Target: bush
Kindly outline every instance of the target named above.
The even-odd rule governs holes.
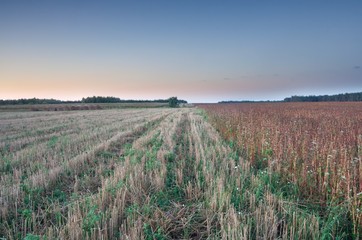
[[[172,108],[178,107],[178,101],[177,97],[171,97],[168,99],[169,103],[169,107],[174,107]]]

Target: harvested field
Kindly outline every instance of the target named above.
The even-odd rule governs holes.
[[[0,112],[5,112],[14,111],[18,112],[25,111],[66,111],[89,110],[111,109],[136,108],[150,108],[167,107],[169,103],[149,102],[143,102],[139,103],[135,102],[136,103],[98,103],[94,104],[86,103],[74,103],[52,104],[29,104],[7,105],[0,105]]]
[[[7,239],[40,238],[55,239],[317,239],[339,236],[358,239],[360,228],[355,225],[359,215],[352,215],[352,207],[359,207],[358,203],[338,205],[348,210],[348,223],[340,222],[345,214],[332,224],[318,211],[311,211],[296,200],[293,186],[287,189],[282,185],[271,185],[275,170],[264,166],[261,174],[255,166],[256,160],[241,151],[238,144],[231,142],[222,129],[222,115],[228,116],[228,108],[218,108],[214,106],[203,106],[206,111],[195,108],[117,109],[85,111],[51,112],[5,112],[0,115],[0,235]],[[224,125],[245,131],[239,123],[226,119]],[[274,118],[267,118],[269,126]],[[208,121],[214,124],[219,133]],[[256,141],[249,144],[260,144]]]

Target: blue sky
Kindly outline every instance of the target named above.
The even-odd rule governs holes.
[[[27,97],[73,99],[94,95],[109,95],[122,98],[153,99],[177,96],[192,102],[213,102],[223,100],[276,100],[292,95],[329,94],[362,91],[362,1],[54,1],[0,1],[0,99]]]

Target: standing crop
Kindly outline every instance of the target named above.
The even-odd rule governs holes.
[[[349,228],[354,235],[361,234],[362,214],[362,103],[268,103],[252,104],[220,104],[200,105],[208,114],[211,121],[227,142],[252,164],[257,174],[262,175],[267,175],[269,185],[276,189],[283,189],[283,194],[294,199],[301,205],[313,211],[318,211],[321,217],[325,219],[325,224],[331,224],[331,228],[335,227],[339,221],[340,228]]]

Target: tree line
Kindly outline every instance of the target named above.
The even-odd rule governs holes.
[[[183,103],[187,103],[187,101],[183,100],[177,99],[177,97],[173,97],[167,99],[145,100],[124,100],[117,97],[110,97],[94,96],[92,97],[82,98],[82,100],[78,101],[65,101],[53,99],[40,99],[36,98],[24,99],[2,100],[0,98],[0,105],[10,105],[31,104],[51,104],[82,103],[149,103],[153,102],[158,103],[170,103],[170,101],[174,102],[176,98],[177,105],[178,104]]]
[[[350,101],[362,101],[362,92],[358,92],[356,93],[348,93],[332,95],[322,95],[314,96],[316,95],[306,96],[295,96],[289,97],[284,99],[284,102],[318,102],[335,101],[339,102]]]
[[[237,101],[232,100],[228,101],[221,101],[217,103],[259,103],[280,102],[335,102],[356,101],[362,101],[362,92],[357,92],[355,93],[348,93],[332,95],[322,95],[314,96],[316,95],[304,96],[294,96],[288,97],[283,100],[279,101],[259,101],[245,100]]]
[[[169,103],[171,99],[175,98],[176,97],[172,97],[167,99],[145,100],[136,100],[128,99],[130,100],[125,100],[115,97],[106,97],[95,96],[91,97],[83,98],[81,102],[86,103],[153,103],[151,102],[160,103]],[[187,101],[178,99],[176,98],[177,103],[187,103]]]
[[[64,101],[53,99],[37,99],[39,98],[23,99],[24,98],[20,99],[2,100],[0,98],[0,105],[12,105],[31,104],[54,104],[71,103],[77,103],[80,101]]]

